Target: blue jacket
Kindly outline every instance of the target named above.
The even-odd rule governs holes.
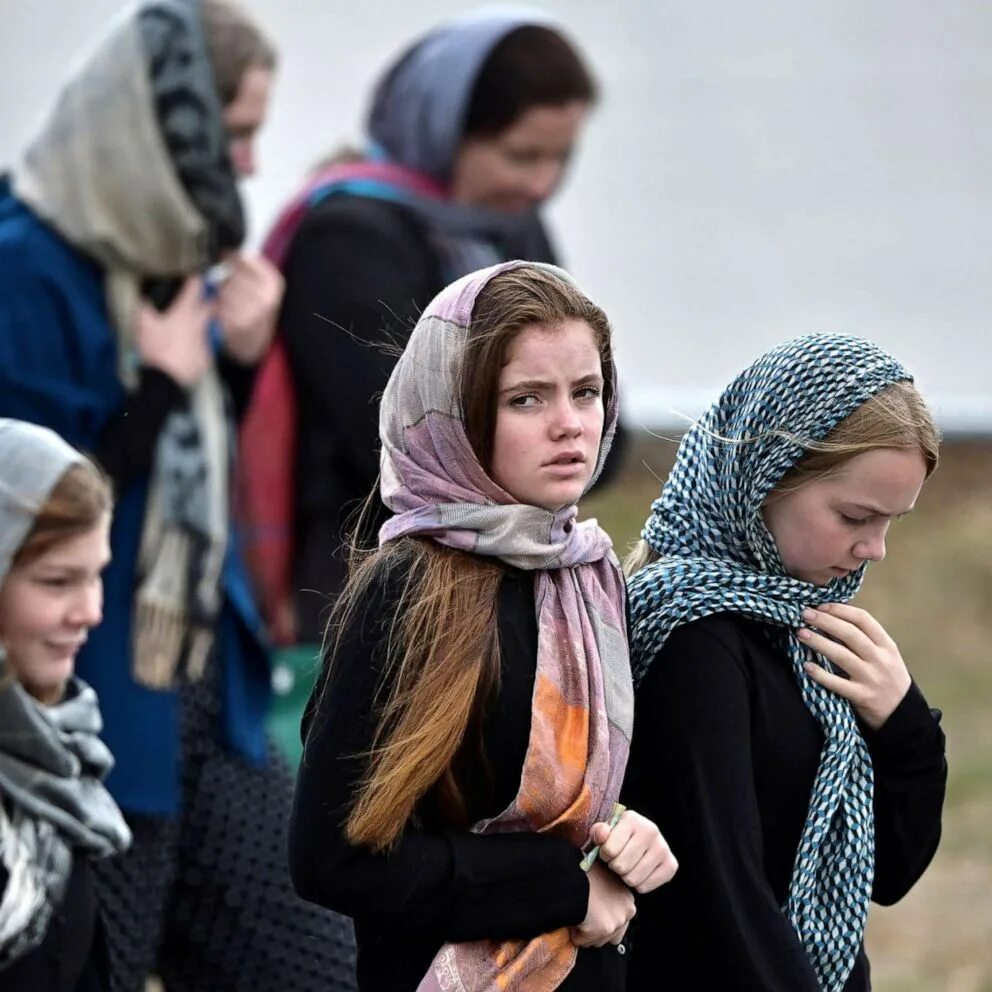
[[[0,414],[46,425],[83,450],[94,450],[106,425],[124,406],[126,396],[117,376],[117,346],[107,313],[101,267],[77,251],[12,195],[7,182],[0,179]],[[145,477],[128,484],[117,496],[111,539],[113,560],[104,574],[104,621],[92,631],[77,661],[77,672],[97,690],[105,723],[104,738],[117,760],[107,784],[121,808],[132,813],[173,816],[179,808],[181,765],[179,700],[176,693],[151,690],[136,683],[131,676],[131,626],[138,550],[149,480]],[[222,676],[222,712],[218,730],[226,744],[255,763],[265,759],[264,721],[270,694],[268,655],[262,623],[255,607],[244,566],[233,537],[223,576],[225,599],[217,640]]]

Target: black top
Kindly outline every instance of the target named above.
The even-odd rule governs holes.
[[[97,992],[106,987],[107,965],[105,946],[99,921],[91,867],[87,857],[77,854],[62,903],[52,914],[44,939],[39,945],[0,972],[0,992]],[[0,859],[0,894],[6,888],[9,876]]]
[[[350,516],[376,485],[379,470],[378,401],[392,368],[423,308],[445,285],[439,259],[421,222],[400,205],[362,197],[329,196],[310,210],[294,236],[283,267],[286,287],[279,324],[285,343],[299,407],[296,479],[294,589],[301,590],[296,603],[300,640],[319,642],[326,597],[343,586],[346,570],[341,546]],[[377,499],[367,534],[375,534],[386,513]]]
[[[772,644],[773,627],[725,612],[677,628],[653,663],[636,695],[635,730],[624,800],[659,825],[681,866],[673,881],[640,900],[632,941],[629,990],[656,990],[663,975],[665,987],[793,992],[818,992],[819,986],[797,935],[782,912],[824,738],[819,726],[804,704],[788,658]],[[885,724],[876,732],[861,726],[873,762],[875,782],[876,861],[873,900],[888,906],[904,896],[929,864],[939,842],[946,770],[940,712],[930,710],[915,683]],[[867,992],[870,988],[868,963],[862,948],[844,992]]]
[[[311,704],[312,719],[299,775],[290,833],[290,867],[296,889],[306,899],[355,918],[359,981],[362,992],[405,992],[416,989],[443,943],[487,939],[523,939],[583,921],[587,910],[589,882],[579,866],[581,853],[564,839],[530,833],[479,835],[444,825],[430,793],[418,806],[419,829],[410,825],[388,857],[348,845],[342,830],[374,731],[371,703],[382,668],[385,639],[402,579],[396,572],[374,589],[343,640],[326,694],[319,697],[327,676],[319,680]],[[516,797],[529,736],[537,650],[537,631],[532,574],[507,569],[497,598],[502,680],[483,727],[483,744],[490,770],[473,774],[467,800],[472,821],[500,814]],[[579,951],[576,966],[560,988],[569,992],[618,992],[623,989],[625,959],[613,946]]]

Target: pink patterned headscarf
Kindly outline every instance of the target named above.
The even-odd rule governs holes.
[[[557,267],[535,263],[509,262],[471,273],[444,289],[424,311],[386,388],[380,410],[382,500],[395,514],[380,530],[380,543],[411,535],[428,536],[446,546],[495,557],[515,567],[534,571],[538,632],[538,652],[530,737],[517,797],[500,815],[474,824],[473,832],[548,832],[582,847],[594,822],[607,820],[619,795],[632,731],[633,698],[624,612],[624,582],[609,538],[593,520],[578,523],[575,505],[555,512],[518,503],[486,474],[467,439],[459,397],[461,364],[476,296],[495,275],[523,265],[539,268],[573,285],[571,278]],[[543,992],[557,989],[575,964],[577,952],[566,928],[528,940],[476,942],[444,945],[417,992],[508,990]],[[599,474],[612,439],[617,413],[614,389],[593,479]]]

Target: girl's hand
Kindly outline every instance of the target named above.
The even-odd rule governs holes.
[[[904,697],[911,684],[911,678],[897,646],[881,625],[867,611],[845,604],[825,604],[815,609],[804,610],[802,619],[824,633],[799,628],[799,638],[845,672],[848,678],[827,671],[819,665],[806,663],[805,668],[811,679],[850,702],[864,723],[876,731],[883,725]]]
[[[586,918],[579,926],[570,928],[570,940],[577,947],[602,946],[608,943],[617,944],[621,942],[636,911],[632,893],[618,878],[596,861],[588,871],[589,887],[589,898]]]
[[[144,365],[160,369],[184,387],[192,387],[203,375],[212,363],[208,332],[208,326],[214,312],[213,305],[205,299],[202,280],[199,276],[189,276],[173,301],[163,313],[148,304],[142,304],[138,310],[135,334],[137,351]]]
[[[224,259],[231,273],[219,289],[217,301],[219,322],[226,351],[241,364],[252,365],[260,360],[272,340],[284,289],[284,280],[278,269],[263,256],[234,251]]]
[[[611,831],[608,823],[599,822],[593,825],[590,831],[591,840],[600,846],[599,859],[629,887],[643,894],[651,891],[671,880],[678,868],[678,863],[657,826],[645,817],[631,810],[626,810]]]

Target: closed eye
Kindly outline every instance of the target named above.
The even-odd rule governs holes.
[[[844,522],[852,526],[859,526],[868,523],[872,518],[871,516],[860,518],[854,517],[846,513],[840,512],[840,516]]]

